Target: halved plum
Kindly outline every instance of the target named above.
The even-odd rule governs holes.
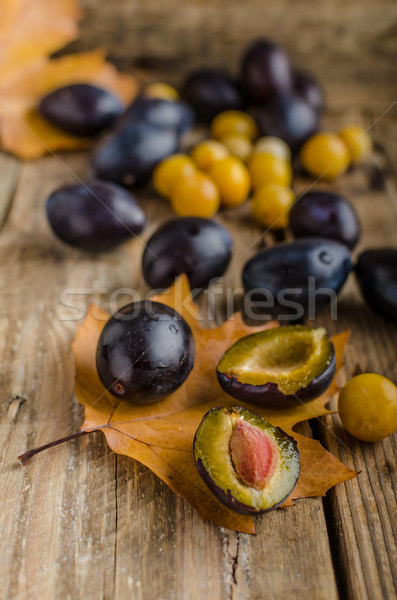
[[[219,383],[228,394],[239,400],[263,406],[287,406],[301,402],[307,402],[322,394],[330,385],[335,374],[336,366],[334,347],[324,328],[314,328],[298,325],[292,325],[270,329],[243,337],[228,349],[221,358],[216,369]]]
[[[228,408],[214,407],[204,417],[196,432],[193,448],[196,465],[201,476],[213,494],[230,508],[244,514],[253,515],[262,513],[278,507],[286,500],[293,490],[299,477],[300,467],[299,451],[295,439],[278,427],[273,426],[261,417],[246,409],[239,407]]]

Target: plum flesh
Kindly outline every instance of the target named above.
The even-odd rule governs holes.
[[[334,347],[324,328],[313,328],[297,325],[275,328],[247,336],[239,340],[225,352],[217,366],[217,374],[220,385],[228,394],[239,400],[263,406],[286,407],[311,400],[325,392],[331,383],[335,373],[336,367]]]
[[[298,480],[300,469],[299,451],[295,440],[278,427],[274,427],[263,418],[241,407],[225,408],[216,406],[206,414],[196,432],[193,448],[196,466],[205,483],[219,500],[235,511],[252,516],[277,508],[286,500],[293,490]]]

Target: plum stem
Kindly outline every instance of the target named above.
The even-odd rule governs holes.
[[[35,455],[43,451],[63,443],[70,441],[97,431],[97,429],[92,429],[90,430],[83,430],[59,439],[36,448],[29,450],[23,454],[17,457],[21,462],[24,466],[27,465],[31,458]]]

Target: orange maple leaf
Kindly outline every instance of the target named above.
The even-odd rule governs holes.
[[[240,314],[236,314],[222,325],[213,329],[204,329],[200,326],[197,308],[192,301],[189,285],[184,275],[167,291],[152,299],[173,307],[184,317],[191,327],[196,342],[196,358],[194,368],[184,385],[163,401],[147,406],[138,406],[116,399],[103,388],[96,371],[95,356],[99,335],[109,315],[96,306],[92,307],[78,331],[73,345],[76,362],[76,397],[85,407],[85,420],[81,431],[102,430],[110,447],[114,452],[132,457],[148,467],[195,508],[204,519],[209,519],[222,526],[239,531],[255,533],[252,518],[234,512],[216,499],[208,489],[196,470],[192,448],[195,431],[205,413],[214,406],[232,407],[236,405],[236,400],[225,394],[217,382],[215,367],[221,355],[230,345],[243,336],[265,327],[248,327],[243,321]],[[324,495],[329,488],[356,475],[322,447],[319,442],[292,432],[295,423],[330,413],[325,406],[337,390],[336,377],[342,365],[343,352],[348,336],[346,332],[333,337],[337,361],[337,372],[329,389],[320,397],[310,402],[285,409],[263,409],[239,402],[241,405],[263,416],[274,425],[280,426],[297,439],[301,457],[301,472],[297,486],[287,503],[297,498]],[[266,326],[278,326],[274,322]]]
[[[138,88],[136,81],[132,76],[119,74],[114,66],[105,61],[105,54],[102,50],[68,55],[55,59],[49,59],[48,55],[76,37],[78,32],[77,21],[80,15],[77,0],[4,0],[0,30],[0,139],[2,148],[24,159],[32,159],[51,151],[74,149],[88,146],[90,142],[66,135],[41,117],[37,110],[38,103],[43,96],[56,88],[73,83],[91,83],[113,92],[126,105],[136,96]]]

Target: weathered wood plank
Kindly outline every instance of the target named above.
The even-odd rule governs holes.
[[[99,7],[97,0],[83,0],[87,18],[82,21],[82,48],[104,46],[126,68],[143,65],[142,74],[151,78],[161,77],[178,84],[183,74],[198,66],[211,65],[228,68],[237,74],[242,50],[256,37],[268,36],[282,43],[290,53],[296,66],[310,68],[320,79],[326,91],[329,109],[334,110],[349,107],[372,108],[379,112],[383,111],[396,99],[395,64],[397,57],[396,33],[397,7],[394,1],[370,2],[335,0],[317,5],[310,0],[301,0],[298,4],[285,0],[279,0],[277,4],[255,0],[243,3],[238,0],[218,0],[214,2],[196,0],[192,2],[149,0],[143,3],[120,0],[115,4],[104,4]]]
[[[1,175],[0,184],[0,230],[7,217],[8,211],[11,205],[13,196],[18,179],[20,168],[20,161],[12,156],[2,153],[0,155],[0,171]]]
[[[190,507],[146,469],[123,457],[116,457],[106,449],[100,435],[49,451],[24,470],[15,463],[15,457],[24,450],[77,430],[82,413],[72,397],[73,365],[70,344],[77,323],[59,320],[65,314],[76,314],[60,305],[60,293],[67,288],[88,288],[96,280],[109,291],[131,285],[144,294],[147,290],[137,273],[141,249],[135,241],[119,251],[96,259],[67,248],[53,238],[44,216],[44,201],[49,192],[62,182],[73,181],[73,174],[52,157],[24,166],[13,206],[0,240],[0,256],[8,256],[2,275],[4,292],[0,300],[5,335],[0,357],[6,377],[3,381],[4,414],[8,415],[1,428],[4,483],[0,489],[8,491],[2,499],[5,539],[10,539],[16,526],[18,530],[0,570],[0,575],[10,596],[25,598],[32,594],[42,597],[91,597],[101,595],[123,599],[133,594],[138,598],[158,598],[167,590],[167,598],[183,598],[192,589],[192,598],[256,596],[265,587],[282,598],[311,587],[318,598],[337,598],[336,589],[321,500],[300,501],[296,509],[276,512],[258,519],[259,534],[256,538],[223,531],[209,523],[203,523]],[[236,244],[235,262],[229,272],[227,286],[236,286],[245,249],[258,232],[249,225],[240,229],[240,216],[230,213],[223,217],[231,230],[239,228]],[[157,221],[171,215],[169,206],[162,200],[143,200],[152,223],[148,236]],[[87,160],[82,155],[66,157],[67,166],[80,177],[84,172]],[[317,555],[322,572],[314,586],[312,580],[312,551]],[[288,588],[282,588],[285,570],[290,574]],[[224,318],[222,300],[215,318]],[[80,298],[81,305],[86,307],[90,295]],[[110,294],[104,294],[103,303],[106,307]]]
[[[2,371],[1,440],[2,471],[1,500],[2,559],[0,567],[2,590],[6,598],[62,598],[71,594],[75,597],[94,597],[98,589],[109,598],[113,596],[113,568],[115,529],[115,458],[98,439],[70,445],[43,456],[44,460],[35,462],[26,470],[19,467],[15,457],[24,449],[78,429],[83,413],[73,398],[73,361],[70,344],[76,324],[59,321],[59,294],[67,287],[88,287],[93,278],[101,279],[109,285],[124,283],[123,267],[110,258],[107,265],[63,247],[55,241],[44,218],[44,202],[47,195],[61,183],[74,179],[63,166],[50,157],[24,166],[12,209],[0,239],[1,273],[1,319],[2,333],[1,356]],[[81,157],[68,157],[68,165],[81,175]]]
[[[324,426],[317,430],[327,447],[346,464],[360,472],[359,477],[330,491],[325,504],[337,556],[343,596],[350,599],[395,598],[397,594],[397,433],[383,441],[375,444],[361,443],[345,432],[337,415],[324,418]],[[346,355],[346,373],[348,377],[364,372],[377,372],[397,382],[396,349],[395,344],[397,326],[373,313],[365,304],[358,291],[356,282],[352,276],[340,301],[337,322],[324,321],[331,333],[351,327],[352,334]],[[344,193],[354,202],[363,226],[362,236],[356,255],[366,248],[396,244],[397,212],[395,184],[390,175],[391,169],[387,162],[388,151],[386,129],[393,131],[393,124],[380,122],[372,131],[375,140],[386,146],[386,156],[376,158],[389,175],[385,190],[369,191],[365,177],[365,171],[353,173],[342,180]],[[395,144],[391,136],[390,144]]]
[[[257,537],[227,532],[201,520],[189,505],[175,495],[147,469],[126,458],[113,456],[100,433],[46,452],[24,470],[14,459],[22,451],[78,429],[83,413],[73,397],[73,361],[70,344],[76,328],[76,309],[62,303],[61,293],[69,289],[68,300],[85,309],[94,293],[79,294],[81,289],[106,288],[98,300],[108,309],[111,292],[122,287],[148,291],[140,276],[141,245],[134,241],[117,251],[95,258],[65,247],[53,238],[44,216],[44,199],[56,186],[87,174],[87,158],[84,154],[64,156],[66,167],[52,157],[22,166],[10,156],[0,155],[0,225],[7,220],[0,236],[0,365],[0,457],[0,518],[1,536],[0,585],[5,599],[104,598],[155,600],[277,598],[337,599],[336,578],[341,598],[362,599],[394,598],[397,593],[397,494],[396,435],[376,445],[360,444],[344,433],[336,415],[313,428],[330,450],[351,467],[363,470],[358,479],[337,487],[324,499],[297,501],[295,508],[273,512],[257,519]],[[240,52],[253,37],[266,34],[284,44],[298,66],[308,66],[323,82],[333,117],[327,121],[332,129],[351,119],[376,120],[395,99],[395,36],[397,5],[391,0],[375,3],[335,0],[315,11],[311,0],[293,4],[288,0],[270,6],[257,0],[242,4],[235,0],[212,3],[150,0],[144,4],[123,0],[113,4],[82,0],[88,14],[82,24],[80,47],[107,46],[121,66],[138,68],[144,79],[165,79],[176,84],[189,69],[207,63],[237,71]],[[329,186],[353,200],[365,230],[358,251],[366,246],[396,243],[397,196],[391,174],[396,167],[394,107],[374,128],[381,149],[375,161],[386,171],[386,190],[370,190],[367,170],[358,169]],[[337,323],[323,315],[318,318],[333,333],[351,326],[353,336],[347,351],[347,375],[371,369],[397,380],[395,353],[396,327],[370,312],[361,301],[352,276],[341,298]],[[260,231],[249,222],[247,205],[238,211],[222,213],[219,218],[232,232],[237,247],[224,285],[235,290],[241,287],[241,265],[263,244],[273,243],[269,234],[259,241]],[[172,216],[168,205],[148,194],[142,199],[151,221],[145,240],[158,222]],[[216,302],[216,321],[224,320],[227,311],[224,297]],[[114,300],[120,305],[129,300],[127,289]],[[303,191],[312,182],[305,180],[296,182],[296,191]],[[199,304],[204,312],[209,299],[203,298]]]

